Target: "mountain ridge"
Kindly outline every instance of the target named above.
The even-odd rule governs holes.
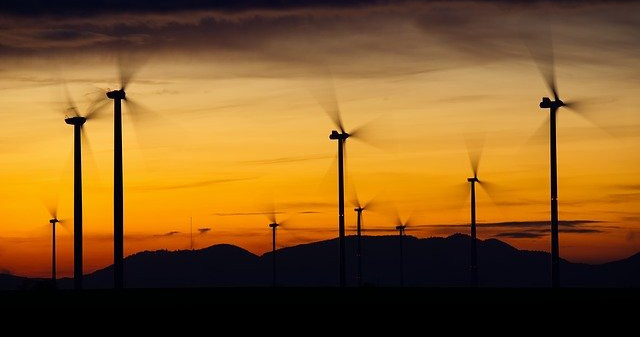
[[[272,251],[258,255],[240,247],[229,244],[217,244],[197,250],[159,250],[138,252],[125,258],[126,286],[132,288],[234,287],[263,287],[272,285]],[[470,236],[458,233],[445,237],[418,238],[411,236],[403,236],[404,258],[404,284],[408,286],[429,287],[465,287],[469,285],[468,261]],[[549,252],[521,250],[495,238],[478,241],[478,248],[480,285],[484,287],[547,287],[550,283],[549,267],[550,256]],[[338,239],[334,238],[277,249],[278,286],[313,287],[330,287],[338,285]],[[561,259],[561,280],[565,287],[629,287],[640,286],[640,252],[623,259],[600,264],[575,263]],[[363,278],[367,286],[395,287],[400,285],[399,237],[395,235],[381,236],[363,236]],[[33,288],[43,287],[47,279],[31,278],[0,274],[0,289]],[[109,266],[85,275],[85,288],[111,288],[113,283],[113,266]],[[357,236],[346,236],[348,285],[356,286],[356,250]],[[60,288],[72,288],[72,279],[64,278],[57,281]]]

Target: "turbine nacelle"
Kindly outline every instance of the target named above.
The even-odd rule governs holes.
[[[349,134],[343,131],[341,133],[335,130],[333,130],[330,135],[329,138],[329,139],[336,140],[346,140],[349,136]]]
[[[399,225],[395,227],[395,229],[400,231],[403,232],[404,232],[405,228],[406,230],[406,225]]]
[[[270,228],[273,228],[276,229],[274,228],[279,227],[279,224],[275,223],[272,223],[268,225]]]
[[[563,101],[558,98],[554,101],[547,97],[543,97],[541,102],[540,103],[540,108],[545,109],[557,109],[565,105]]]
[[[106,93],[106,96],[110,99],[118,99],[122,100],[126,99],[126,94],[123,88],[118,90],[110,91]]]
[[[65,118],[65,123],[71,125],[77,126],[81,126],[86,122],[86,118],[81,116],[77,116],[73,117]]]
[[[353,209],[357,212],[360,213],[365,210],[364,209],[363,207],[357,207]]]
[[[474,183],[479,182],[478,178],[476,177],[469,177],[471,178],[467,178],[467,181],[471,183]]]
[[[50,224],[54,225],[59,222],[60,222],[58,219],[54,218],[52,219],[50,219],[49,222]]]

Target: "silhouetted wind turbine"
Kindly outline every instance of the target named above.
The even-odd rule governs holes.
[[[363,204],[359,200],[356,194],[352,202],[355,207],[354,211],[356,212],[357,216],[357,225],[356,229],[357,239],[357,273],[356,277],[358,286],[362,287],[363,283],[362,258],[362,213],[369,208],[373,204],[373,200]]]
[[[99,111],[100,105],[95,102],[92,103],[89,110],[85,116],[80,115],[67,90],[67,101],[68,107],[65,114],[65,123],[74,126],[74,289],[82,289],[83,267],[83,217],[82,182],[82,143],[84,140],[86,147],[90,150],[84,127],[86,121],[95,117]]]
[[[397,223],[399,224],[394,228],[398,231],[399,235],[399,264],[400,286],[404,288],[404,240],[405,232],[409,224],[409,219],[403,222],[398,216]]]
[[[120,89],[106,92],[106,98],[114,100],[114,288],[119,289],[124,288],[124,249],[123,196],[123,167],[122,144],[122,101],[128,104],[129,112],[133,112],[133,105],[136,105],[127,96],[125,90],[133,76],[133,72],[131,68],[124,68],[129,65],[123,64],[123,60],[119,58]]]
[[[268,226],[272,229],[272,284],[274,287],[277,286],[277,273],[276,252],[277,248],[276,247],[276,229],[284,225],[285,221],[278,221],[277,216],[278,212],[276,212],[275,207],[269,211],[266,215],[268,216],[270,222]]]
[[[471,215],[470,260],[470,283],[471,287],[478,287],[477,246],[476,223],[476,183],[481,184],[478,178],[478,172],[481,156],[482,147],[476,147],[474,152],[468,143],[467,147],[469,158],[473,174],[473,177],[467,178],[467,180],[470,184],[471,201],[470,204],[471,212],[470,217]],[[473,144],[477,146],[479,144]]]
[[[329,139],[337,141],[338,149],[338,218],[339,240],[339,281],[340,287],[346,287],[346,257],[345,234],[344,203],[344,188],[345,184],[344,171],[345,143],[348,138],[357,138],[362,140],[361,134],[364,133],[365,126],[361,126],[347,133],[343,125],[341,115],[336,96],[335,89],[331,81],[321,97],[317,97],[320,104],[332,120],[338,129],[331,132]]]
[[[61,222],[57,217],[57,208],[53,208],[49,210],[51,218],[48,222],[51,224],[52,232],[52,263],[51,267],[52,267],[51,275],[52,281],[54,288],[56,287],[57,279],[56,273],[57,269],[56,264],[56,228],[57,224]]]
[[[550,170],[550,187],[551,201],[550,205],[551,221],[551,271],[552,287],[556,288],[560,286],[559,257],[558,203],[557,159],[556,131],[557,125],[557,112],[561,107],[576,108],[577,102],[565,102],[560,99],[557,88],[556,81],[554,55],[551,34],[550,30],[540,35],[541,45],[535,46],[528,44],[529,50],[537,65],[549,89],[553,96],[553,101],[548,97],[543,97],[539,105],[541,109],[549,109],[549,122]]]

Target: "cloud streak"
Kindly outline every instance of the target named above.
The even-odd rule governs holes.
[[[205,187],[207,186],[225,183],[229,183],[257,179],[257,177],[248,177],[246,178],[238,178],[218,179],[214,179],[194,182],[181,184],[164,185],[152,186],[134,186],[130,187],[131,190],[140,191],[147,191],[168,190],[185,189]]]

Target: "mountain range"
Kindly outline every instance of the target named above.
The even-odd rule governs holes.
[[[138,252],[125,259],[126,288],[238,287],[263,287],[272,285],[272,252],[259,256],[234,245],[220,244],[197,250],[168,251],[164,250]],[[404,257],[404,285],[408,287],[465,287],[469,285],[469,272],[468,265],[470,236],[455,234],[448,237],[419,238],[408,236],[403,237]],[[478,259],[480,287],[548,287],[550,283],[550,255],[546,252],[519,250],[497,239],[478,240]],[[276,254],[278,270],[277,285],[285,287],[332,287],[338,285],[338,239],[332,239],[278,249]],[[565,287],[640,287],[640,252],[628,258],[598,265],[561,261],[561,284]],[[363,236],[363,280],[367,287],[396,287],[400,285],[399,236]],[[48,280],[0,274],[0,289],[29,289],[46,287]],[[86,275],[84,281],[86,288],[111,288],[113,283],[113,267],[109,266]],[[348,286],[356,286],[356,236],[348,236],[346,239]],[[72,278],[58,279],[58,288],[72,288]]]

